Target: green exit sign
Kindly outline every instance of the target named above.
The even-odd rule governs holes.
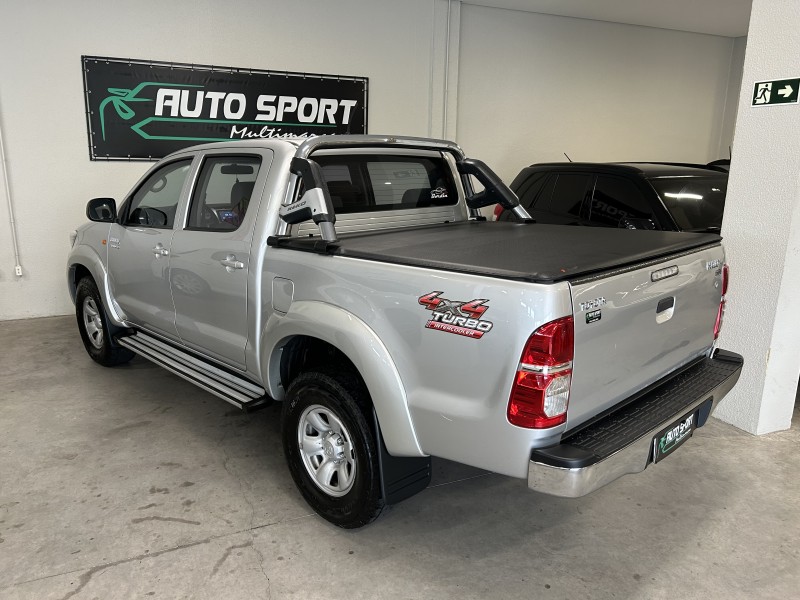
[[[800,87],[800,77],[787,79],[762,81],[755,83],[752,99],[752,106],[764,106],[784,104],[798,103]]]

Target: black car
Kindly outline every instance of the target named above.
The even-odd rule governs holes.
[[[728,172],[721,166],[680,163],[543,163],[524,168],[510,186],[535,221],[545,223],[682,231],[720,231],[728,180]],[[515,214],[500,207],[495,211],[496,220],[515,220]]]

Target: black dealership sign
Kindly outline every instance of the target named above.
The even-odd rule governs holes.
[[[368,79],[364,77],[295,73],[88,56],[82,56],[90,156],[91,160],[155,160],[184,147],[206,142],[264,138],[309,137],[326,134],[367,133],[367,111]]]

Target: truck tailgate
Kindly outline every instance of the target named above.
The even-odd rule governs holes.
[[[637,266],[602,275],[571,281],[575,327],[575,352],[567,427],[571,430],[663,377],[676,368],[708,352],[713,343],[713,333],[721,296],[721,272],[724,254],[721,246],[712,246],[698,251],[681,253]]]

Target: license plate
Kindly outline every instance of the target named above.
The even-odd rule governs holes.
[[[698,413],[695,412],[678,420],[655,436],[653,440],[653,462],[656,463],[672,453],[688,439],[691,437],[696,427]]]

